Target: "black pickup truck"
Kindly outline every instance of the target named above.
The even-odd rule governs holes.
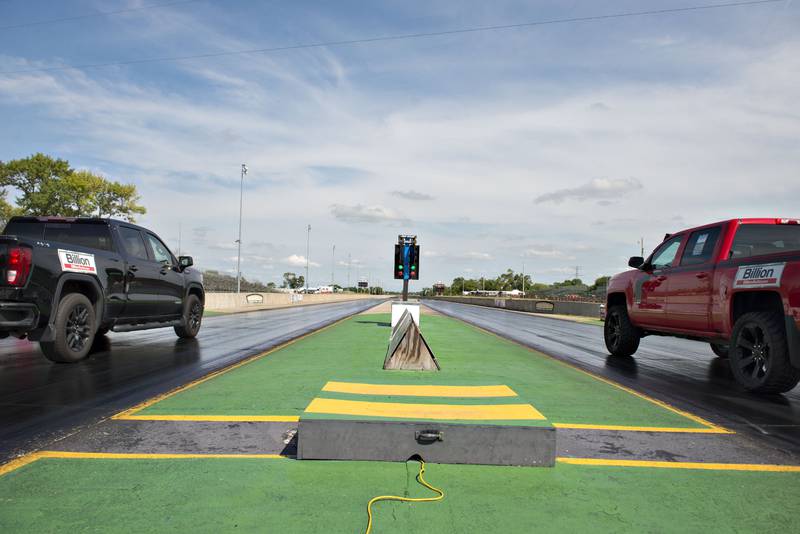
[[[189,256],[175,257],[157,235],[146,229],[124,221],[95,218],[12,217],[0,238],[0,339],[11,335],[38,341],[45,356],[53,362],[76,362],[88,354],[96,335],[103,335],[109,331],[122,332],[172,326],[179,337],[194,338],[201,327],[205,295],[200,272],[191,268],[193,261]]]

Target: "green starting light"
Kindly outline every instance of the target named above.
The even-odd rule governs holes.
[[[416,266],[414,265],[412,265],[411,268],[412,270],[416,270]]]
[[[403,266],[402,265],[398,265],[398,269],[401,270],[403,270]]]

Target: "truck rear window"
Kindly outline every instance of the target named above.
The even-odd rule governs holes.
[[[800,252],[800,225],[756,224],[742,224],[737,230],[729,257],[733,259],[789,252]]]
[[[8,224],[3,233],[9,235],[30,239],[56,242],[74,246],[106,250],[114,250],[108,226],[104,224],[56,222],[30,221],[13,221]]]
[[[29,239],[39,240],[43,239],[44,223],[36,221],[10,221],[6,227],[2,235],[7,235],[21,237]]]
[[[44,238],[47,241],[54,241],[77,246],[86,247],[104,250],[113,250],[109,227],[103,224],[84,224],[62,223],[47,223],[45,227]]]

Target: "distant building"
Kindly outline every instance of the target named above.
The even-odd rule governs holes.
[[[440,281],[432,285],[434,295],[436,296],[440,296],[444,295],[446,287],[446,285],[442,282]]]

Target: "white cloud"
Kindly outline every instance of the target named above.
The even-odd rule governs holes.
[[[283,259],[283,263],[290,266],[295,267],[305,267],[307,261],[305,256],[293,254]],[[313,261],[309,261],[308,264],[311,267],[320,267],[320,264]]]
[[[554,248],[529,248],[524,250],[523,255],[524,257],[543,258],[573,259],[574,259],[574,256],[567,254],[562,250],[558,250]]]
[[[601,205],[608,205],[608,200],[603,199],[615,200],[643,188],[641,181],[635,178],[618,179],[596,178],[588,182],[573,188],[566,188],[543,194],[535,198],[536,203],[552,202],[558,204],[568,200],[576,200],[580,201],[591,200],[598,200]]]
[[[381,206],[367,206],[359,204],[353,205],[333,204],[330,209],[331,215],[337,219],[349,223],[390,223],[407,222],[406,218],[402,217],[392,210]]]
[[[396,190],[391,192],[390,191],[390,195],[407,200],[418,201],[425,201],[434,200],[434,196],[412,190],[402,191]]]

